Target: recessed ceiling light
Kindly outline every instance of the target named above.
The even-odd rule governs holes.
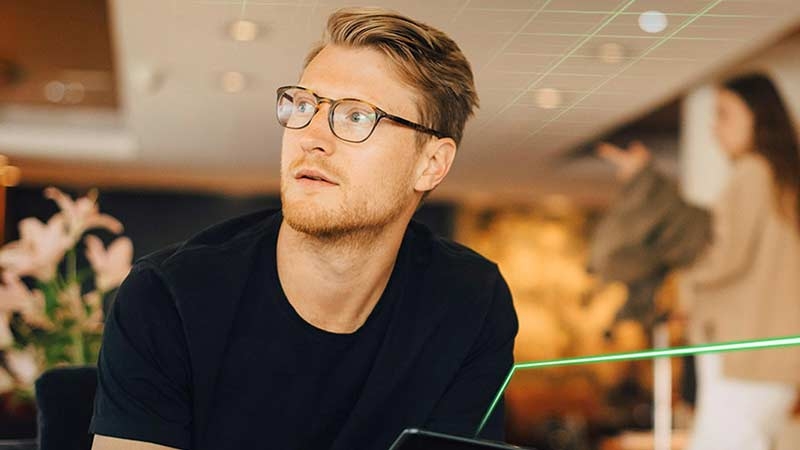
[[[242,20],[232,22],[229,28],[229,33],[232,38],[237,41],[252,41],[257,37],[259,29],[258,25],[252,21]]]
[[[560,91],[556,89],[548,88],[537,89],[535,96],[537,105],[544,109],[551,109],[556,108],[560,106],[562,102],[562,96]]]
[[[60,103],[64,99],[67,89],[65,84],[60,81],[53,80],[47,83],[44,88],[44,92],[45,98],[49,101],[53,103]]]
[[[66,90],[63,101],[68,104],[76,104],[82,102],[85,96],[85,88],[82,82],[71,82],[66,84]]]
[[[67,82],[67,83],[57,80],[49,81],[45,86],[44,91],[45,98],[52,103],[77,104],[84,100],[86,88],[81,82]]]
[[[221,85],[224,92],[231,93],[237,93],[242,91],[245,87],[246,81],[245,76],[240,72],[230,71],[222,74],[221,81]]]
[[[619,64],[623,59],[625,55],[625,49],[622,45],[612,42],[601,44],[598,50],[598,55],[601,60],[605,63],[610,64]]]
[[[667,27],[668,21],[667,17],[663,12],[652,10],[642,13],[639,17],[638,22],[641,29],[646,32],[651,33],[660,33]]]
[[[166,75],[164,69],[154,66],[143,64],[134,64],[129,76],[131,83],[138,92],[143,94],[154,95],[165,85]]]

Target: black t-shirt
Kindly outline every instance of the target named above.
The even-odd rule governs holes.
[[[274,434],[270,444],[277,449],[328,449],[353,408],[368,375],[391,318],[391,313],[402,287],[401,279],[405,264],[401,255],[384,293],[364,324],[353,334],[335,334],[314,327],[299,316],[288,301],[278,281],[276,259],[275,233],[267,236],[263,253],[256,264],[234,324],[228,349],[223,361],[220,384],[224,389],[217,397],[212,418],[224,432],[210,436],[209,442],[213,448],[257,448],[263,436],[236,432],[240,424],[246,422],[266,425],[281,432]]]
[[[91,431],[98,434],[151,442],[178,448],[209,449],[271,448],[278,449],[386,449],[403,428],[416,427],[460,434],[472,434],[510,367],[517,322],[506,286],[493,264],[464,248],[432,237],[423,226],[411,225],[406,235],[386,290],[362,327],[352,334],[334,334],[317,328],[304,321],[289,304],[278,281],[275,254],[281,214],[262,214],[238,219],[211,229],[176,249],[169,249],[138,262],[120,290],[107,322],[99,365],[99,385]],[[489,423],[483,436],[496,439],[503,437],[500,413]],[[476,297],[459,305],[445,300],[449,291]],[[478,292],[460,277],[484,279],[485,292]],[[466,331],[450,321],[462,320]],[[463,290],[447,289],[453,285],[465,285]]]

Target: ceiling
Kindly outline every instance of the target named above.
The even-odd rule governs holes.
[[[677,96],[687,88],[788,34],[800,23],[800,1],[789,0],[369,0],[370,4],[392,8],[444,30],[458,42],[472,63],[482,108],[469,124],[452,173],[436,194],[468,201],[499,198],[522,199],[557,193],[590,201],[606,196],[614,184],[606,167],[594,160],[574,171],[562,163],[567,154],[586,154],[587,144],[650,113],[640,131],[677,137]],[[106,7],[101,0],[62,0],[101,13],[93,15],[75,8],[62,10],[62,17],[84,17],[75,23],[93,24],[96,41],[80,38],[98,57],[91,61],[74,60],[76,71],[113,81],[114,87],[93,102],[43,109],[44,102],[8,92],[23,85],[0,87],[0,150],[23,166],[23,176],[33,181],[80,182],[215,187],[231,191],[264,192],[275,188],[278,174],[281,130],[274,120],[274,88],[297,80],[306,51],[320,38],[326,17],[337,8],[356,3],[347,1],[165,0],[111,0]],[[237,42],[228,35],[229,24],[241,18],[259,24],[259,35],[251,42]],[[660,33],[646,33],[639,26],[642,13],[654,10],[662,12],[668,23]],[[220,81],[228,71],[240,72],[238,93],[225,92]],[[40,92],[44,79],[36,78],[26,89]],[[95,25],[106,20],[111,26],[107,36]],[[40,41],[60,40],[43,30]],[[32,4],[27,0],[11,0],[20,4]]]
[[[44,0],[7,0],[0,3],[0,17],[3,25],[0,29],[0,104],[19,104],[68,108],[73,106],[101,108],[113,108],[117,107],[116,83],[113,77],[113,54],[107,8],[104,0],[62,0],[55,2]],[[61,101],[52,102],[58,95]]]

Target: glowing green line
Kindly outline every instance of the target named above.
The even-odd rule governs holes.
[[[650,35],[647,36],[643,35],[604,34],[596,34],[591,37],[606,38],[622,38],[629,39],[652,40],[662,39],[658,36]],[[527,32],[519,34],[526,36],[538,36],[561,37],[583,37],[587,34],[579,33],[567,33],[545,32]],[[732,38],[719,38],[697,37],[672,37],[671,40],[692,40],[715,41],[747,41],[746,39]]]
[[[459,8],[455,14],[453,16],[451,20],[451,23],[455,23],[457,20],[463,13],[469,5],[471,1],[472,0],[466,0]]]
[[[549,4],[553,0],[546,0],[527,20],[525,23],[518,27],[517,31],[510,36],[503,44],[480,69],[478,72],[478,76],[480,76],[488,66],[496,60],[511,44],[521,32],[529,26]]]
[[[501,399],[505,390],[512,379],[513,375],[517,368],[517,365],[513,365],[509,373],[500,388],[493,400],[487,412],[483,418],[474,436],[477,437],[483,429],[488,421],[489,418],[497,405]]]
[[[493,115],[478,131],[482,131],[490,122],[498,117],[518,101],[534,87],[538,85],[541,80],[551,73],[567,59],[574,54],[587,42],[615,19],[627,8],[637,0],[629,0],[601,23],[594,28],[592,32],[588,34],[576,44],[573,45],[570,51],[563,55],[554,63],[549,66],[545,72],[544,72],[528,85],[521,93],[516,96],[506,105]]]
[[[552,13],[585,14],[610,14],[615,12],[613,11],[591,10],[546,10],[543,12]],[[733,14],[707,14],[703,17],[730,18],[775,18],[779,16],[754,15]],[[687,17],[693,16],[697,13],[662,13],[666,16]],[[623,12],[618,15],[641,15],[644,11],[632,11],[630,12]]]
[[[489,407],[474,436],[478,436],[485,426],[498,404],[514,373],[519,370],[542,368],[560,366],[567,366],[593,363],[627,361],[713,353],[736,351],[777,348],[800,345],[800,335],[794,336],[764,339],[739,341],[679,347],[656,349],[632,352],[616,353],[601,355],[557,359],[534,362],[520,363],[513,365],[509,373]]]
[[[706,61],[703,59],[698,58],[676,57],[658,57],[649,56],[642,59],[642,60],[653,61],[669,61],[692,62]],[[535,56],[554,57],[561,55],[558,53],[522,52],[505,52],[505,55],[518,56]],[[573,55],[571,58],[597,59],[597,55]],[[619,59],[624,60],[628,60],[636,58],[635,56],[620,56]],[[517,73],[514,71],[507,71],[497,70],[496,73]],[[532,73],[530,72],[520,71],[519,73]],[[485,90],[491,90],[495,88],[488,88]]]
[[[595,87],[588,93],[571,103],[572,104],[550,119],[544,124],[533,131],[528,133],[527,136],[520,141],[519,145],[523,144],[530,138],[535,135],[567,113],[576,105],[600,89],[612,80],[616,78],[626,70],[674,37],[674,36],[704,15],[714,7],[719,4],[723,0],[715,0],[710,3],[693,17],[686,20],[668,35],[663,37],[657,42],[650,46],[635,59],[631,60],[615,73]]]

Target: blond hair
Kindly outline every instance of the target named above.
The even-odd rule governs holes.
[[[439,30],[389,10],[378,8],[359,8],[341,8],[328,18],[327,27],[322,41],[310,51],[306,58],[305,67],[327,45],[336,45],[354,48],[370,48],[380,51],[392,61],[401,80],[417,91],[419,102],[417,106],[421,124],[438,131],[460,143],[466,121],[478,106],[478,98],[470,65],[458,46],[451,38]],[[419,132],[417,141],[420,146],[428,139],[428,135]]]

